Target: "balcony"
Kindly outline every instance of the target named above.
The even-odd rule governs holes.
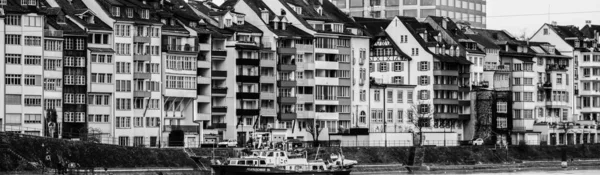
[[[236,94],[236,98],[241,99],[260,99],[260,93],[256,92],[237,92]]]
[[[236,111],[236,115],[247,116],[255,116],[260,115],[260,110],[258,109],[237,109]]]
[[[185,132],[188,133],[198,133],[200,130],[199,126],[195,125],[166,125],[165,124],[163,132],[168,132],[176,130],[180,130]]]
[[[240,75],[236,76],[236,81],[238,82],[255,83],[260,83],[260,76],[256,75]]]
[[[434,119],[459,119],[459,114],[455,113],[435,113],[434,115]]]
[[[208,129],[226,129],[227,127],[227,123],[211,123],[211,125],[206,128]]]
[[[493,65],[489,64],[491,65],[485,65],[484,67],[484,71],[490,71],[505,72],[509,72],[511,71],[510,66],[504,65]]]
[[[541,88],[546,89],[551,89],[552,87],[552,83],[548,81],[549,82],[542,83],[544,84],[540,83],[538,84],[541,85]]]
[[[275,76],[267,75],[261,75],[260,80],[261,83],[275,83],[276,79],[276,77]]]
[[[205,43],[201,43],[197,44],[199,45],[199,50],[204,51],[210,51],[211,49],[211,44]]]
[[[297,86],[297,82],[293,80],[281,80],[277,81],[277,86],[280,87],[295,87]]]
[[[279,64],[277,67],[278,70],[281,71],[294,71],[298,68],[297,67],[296,65],[286,64]]]
[[[239,65],[243,65],[258,66],[260,65],[260,61],[259,59],[249,58],[240,58],[236,59],[236,64]]]
[[[210,77],[206,77],[198,76],[197,79],[197,84],[211,84],[211,79]]]
[[[297,102],[297,98],[295,97],[285,97],[279,96],[277,99],[278,103],[293,104],[295,104]]]
[[[275,60],[265,59],[261,59],[260,62],[260,67],[274,67],[276,66],[276,62]]]
[[[557,108],[561,109],[560,108],[564,109],[569,108],[569,106],[568,102],[562,101],[546,101],[545,104],[547,108]]]
[[[133,78],[136,79],[144,79],[146,80],[151,79],[151,73],[143,72],[134,72],[134,74]]]
[[[133,58],[135,62],[136,61],[151,61],[151,55],[147,54],[139,53],[141,54],[134,54]]]
[[[551,64],[550,64],[546,65],[546,71],[567,71],[568,65]]]
[[[198,48],[196,46],[192,46],[188,44],[184,45],[175,45],[165,44],[167,45],[163,45],[163,51],[172,52],[177,52],[182,53],[180,52],[194,53],[198,52]]]
[[[225,115],[227,112],[227,106],[213,106],[211,110],[212,110],[212,115]]]
[[[458,91],[459,88],[458,85],[454,84],[434,84],[433,87],[434,89],[439,90],[454,90]]]
[[[460,102],[456,99],[446,99],[434,98],[433,100],[433,104],[443,104],[454,105],[458,105],[459,103]]]
[[[151,41],[150,37],[146,36],[136,35],[133,38],[134,42],[148,43],[152,42]]]
[[[212,79],[226,79],[227,75],[227,71],[214,71],[210,72],[212,73]]]
[[[147,91],[134,91],[134,97],[138,97],[147,98],[151,97],[151,92]]]
[[[279,113],[278,116],[278,120],[285,121],[291,121],[297,119],[297,114],[295,113]]]
[[[297,53],[297,49],[295,48],[285,47],[287,48],[278,48],[277,51],[278,54],[290,54],[295,55]]]
[[[534,121],[536,120],[532,119],[513,119],[513,130],[522,131],[532,131],[533,129]]]
[[[45,29],[44,32],[44,37],[50,37],[59,38],[63,38],[63,31],[61,30],[51,30]]]
[[[213,87],[212,90],[212,96],[226,96],[227,94],[228,88],[226,87]]]
[[[488,88],[489,86],[489,82],[487,81],[482,81],[480,82],[474,82],[472,86],[473,89],[480,88]]]
[[[276,114],[276,110],[272,107],[268,108],[270,107],[261,107],[260,114],[264,116],[275,116]]]
[[[227,51],[223,50],[212,50],[212,56],[215,57],[227,57]]]
[[[275,93],[273,92],[261,92],[260,95],[260,99],[275,99],[276,97]]]

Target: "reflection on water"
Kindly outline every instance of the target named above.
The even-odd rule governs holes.
[[[473,173],[457,172],[445,172],[441,171],[433,172],[427,172],[413,173],[416,174],[456,174],[479,175],[600,175],[600,170],[563,170],[559,171],[526,171],[504,172],[499,172],[487,173],[477,172]],[[352,172],[351,175],[389,175],[408,174],[412,173],[395,171],[393,172],[369,172],[371,173],[363,172]]]

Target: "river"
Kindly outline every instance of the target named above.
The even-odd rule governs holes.
[[[490,173],[484,172],[445,172],[441,171],[431,172],[424,172],[416,173],[400,172],[396,171],[392,172],[374,172],[370,173],[366,172],[354,172],[350,175],[387,175],[410,174],[461,174],[492,175],[600,175],[600,170],[569,170],[551,171],[547,171],[533,170],[531,171],[526,171],[504,172],[494,172]]]

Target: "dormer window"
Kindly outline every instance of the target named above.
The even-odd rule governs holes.
[[[167,24],[167,20],[165,19],[161,19],[161,23],[165,24],[166,25]]]
[[[87,22],[88,23],[92,24],[94,23],[94,19],[92,18],[95,16],[87,15],[83,15],[82,14],[81,19]]]
[[[7,0],[0,0],[0,5],[7,5]]]
[[[133,9],[131,8],[127,8],[126,11],[127,17],[129,18],[133,18]]]
[[[120,17],[120,7],[113,6],[111,9],[111,12],[112,16],[119,17]]]
[[[232,19],[227,19],[225,20],[225,24],[228,28],[229,27],[232,25]]]
[[[170,25],[173,26],[175,26],[175,20],[173,19],[170,20]]]
[[[295,12],[299,14],[302,14],[302,9],[303,8],[299,7],[289,4],[289,6],[293,9],[294,9]],[[283,13],[282,15],[284,15]]]
[[[243,15],[239,15],[237,18],[237,24],[239,25],[243,25],[245,20]]]
[[[149,10],[148,9],[145,9],[141,10],[141,11],[140,15],[142,19],[149,19]]]
[[[37,4],[37,0],[21,0],[21,5],[26,6],[36,6]]]
[[[194,21],[190,22],[190,27],[197,27],[197,22],[192,22]]]
[[[323,15],[323,9],[319,6],[316,10],[319,14],[319,15]]]

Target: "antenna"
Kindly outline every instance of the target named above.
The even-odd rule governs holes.
[[[549,19],[547,19],[549,23],[550,21],[551,23],[550,18],[550,11],[551,13],[550,6],[552,4],[548,4],[547,18]]]

